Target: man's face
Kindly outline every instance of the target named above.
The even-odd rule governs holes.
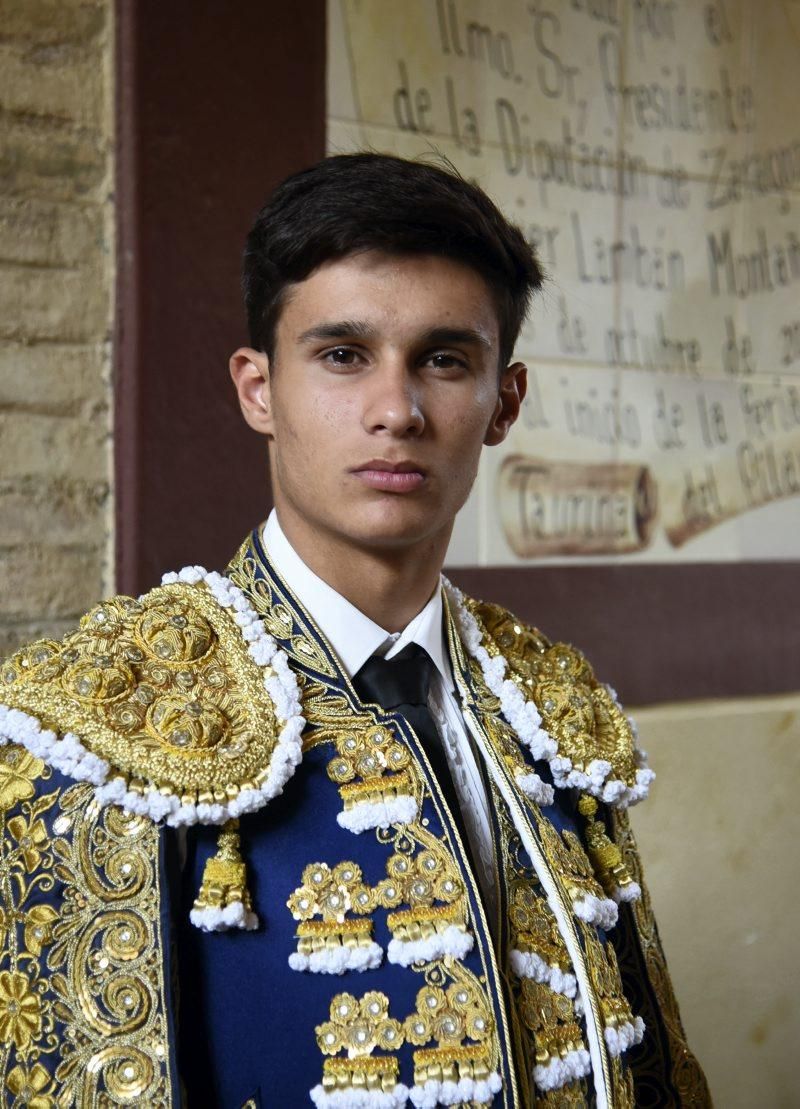
[[[501,442],[517,415],[525,387],[524,368],[518,364],[498,374],[498,320],[490,291],[481,277],[469,267],[437,256],[397,256],[371,251],[328,263],[290,289],[278,323],[273,364],[253,350],[238,351],[230,362],[245,416],[251,425],[269,437],[274,500],[288,535],[299,530],[361,548],[402,549],[437,538],[447,541],[455,515],[465,501],[475,478],[482,445]]]

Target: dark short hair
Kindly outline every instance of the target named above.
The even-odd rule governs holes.
[[[452,167],[369,152],[331,156],[281,182],[259,213],[247,238],[244,258],[243,287],[251,345],[273,358],[276,329],[287,288],[307,278],[321,264],[372,249],[398,255],[433,254],[459,261],[480,273],[493,295],[498,315],[501,365],[509,363],[533,293],[542,285],[542,273],[534,251],[517,226],[510,223],[481,188],[461,177]]]

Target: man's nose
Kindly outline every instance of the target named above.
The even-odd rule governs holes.
[[[364,426],[372,433],[387,432],[396,436],[420,435],[424,427],[425,420],[419,383],[412,369],[402,359],[392,358],[382,362],[370,377],[364,411]]]

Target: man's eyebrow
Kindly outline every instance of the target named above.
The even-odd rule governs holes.
[[[351,320],[325,322],[315,325],[300,334],[298,342],[305,343],[319,341],[331,341],[352,339],[371,340],[377,336],[377,330],[365,321]],[[493,348],[491,339],[481,331],[468,327],[455,327],[443,326],[429,329],[420,336],[418,341],[420,346],[428,347],[461,344],[477,345],[489,349]]]
[[[375,329],[363,321],[349,320],[325,322],[316,325],[300,334],[298,342],[307,342],[323,340],[363,339],[368,340],[375,337]]]
[[[444,346],[456,344],[478,345],[488,349],[492,349],[492,342],[489,336],[483,332],[473,328],[465,327],[445,327],[432,328],[421,336],[421,346]]]

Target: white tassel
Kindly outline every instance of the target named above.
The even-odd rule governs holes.
[[[581,1049],[569,1052],[565,1057],[552,1058],[547,1064],[539,1064],[534,1067],[533,1076],[535,1084],[543,1091],[558,1089],[569,1083],[588,1075],[591,1070],[591,1062],[589,1052],[585,1049]]]
[[[618,920],[618,906],[613,900],[606,898],[599,898],[591,894],[585,894],[573,901],[573,911],[578,918],[588,923],[594,924],[607,931],[614,927]]]
[[[408,1088],[401,1084],[396,1085],[391,1091],[354,1089],[326,1091],[320,1083],[310,1091],[310,1097],[317,1109],[403,1109],[407,1104],[409,1093]]]
[[[617,1027],[607,1026],[605,1030],[605,1038],[608,1049],[612,1056],[619,1056],[632,1046],[641,1042],[644,1036],[645,1030],[644,1020],[637,1015],[632,1022],[627,1022]]]
[[[536,952],[523,952],[515,949],[510,952],[510,965],[517,977],[532,979],[538,983],[547,985],[555,992],[563,995],[571,999],[575,998],[577,991],[577,980],[574,974],[562,971],[559,967],[548,964]]]
[[[472,935],[457,925],[449,925],[444,931],[435,933],[424,939],[412,941],[392,939],[388,945],[387,956],[389,962],[406,967],[418,962],[429,962],[448,955],[461,960],[472,949],[474,941]]]
[[[418,813],[417,803],[413,796],[401,794],[381,801],[360,801],[337,814],[337,823],[343,828],[356,834],[376,828],[386,828],[393,824],[408,824],[416,820]]]
[[[234,902],[223,908],[215,908],[191,909],[190,914],[190,919],[193,925],[206,932],[220,932],[232,929],[253,930],[258,927],[258,919],[255,913],[247,909],[242,902]]]
[[[462,1078],[459,1082],[430,1080],[422,1086],[413,1086],[409,1092],[410,1099],[417,1109],[434,1109],[438,1105],[459,1105],[472,1102],[487,1105],[502,1088],[502,1080],[498,1072],[493,1072],[485,1079]]]
[[[297,971],[340,975],[350,970],[361,972],[378,967],[382,963],[383,949],[372,940],[369,944],[353,946],[343,945],[314,951],[309,955],[298,952],[291,953],[288,960],[290,968]]]

